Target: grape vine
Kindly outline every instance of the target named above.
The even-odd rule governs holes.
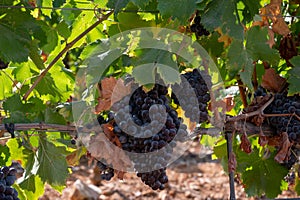
[[[115,0],[93,1],[66,0],[38,1],[5,0],[0,3],[0,160],[0,199],[37,199],[43,194],[46,183],[59,190],[65,185],[70,172],[69,167],[74,167],[82,156],[87,154],[90,159],[96,159],[101,180],[111,181],[115,177],[122,179],[123,172],[116,169],[120,163],[131,160],[134,171],[141,181],[157,192],[168,187],[167,165],[172,161],[172,153],[179,149],[180,145],[193,137],[205,135],[216,142],[212,147],[217,158],[221,160],[225,171],[229,174],[231,200],[237,198],[234,189],[235,179],[242,183],[248,196],[275,198],[285,190],[292,190],[296,195],[300,195],[299,153],[300,135],[300,60],[298,48],[300,35],[299,20],[299,4],[294,1],[273,0],[252,2],[244,0],[234,1],[184,0],[176,2],[169,0],[129,0],[125,1]],[[126,153],[117,156],[115,151],[104,145],[101,136],[105,136],[112,144]],[[17,161],[25,170],[25,175],[17,179],[15,169],[7,167]],[[109,152],[103,156],[97,146],[97,142]],[[147,27],[164,29],[144,34]],[[140,30],[135,34],[127,34],[129,30]],[[142,159],[132,154],[146,154]],[[159,156],[145,156],[159,152]],[[148,84],[158,77],[160,81]],[[164,30],[173,30],[168,35]],[[254,175],[261,177],[253,180]]]

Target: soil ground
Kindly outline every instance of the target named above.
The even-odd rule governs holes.
[[[84,184],[93,188],[99,193],[98,197],[91,198],[89,199],[114,200],[215,200],[230,199],[229,180],[227,175],[224,171],[219,161],[211,159],[211,151],[207,149],[203,149],[198,142],[195,142],[191,148],[167,169],[167,173],[169,181],[164,191],[153,191],[147,186],[134,174],[129,173],[125,175],[125,179],[121,181],[115,178],[110,181],[103,181],[99,180],[99,175],[95,173],[92,167],[88,167],[86,160],[82,160],[81,164],[73,169],[73,172],[67,181],[67,187],[61,194],[53,190],[50,186],[46,186],[44,195],[38,200],[78,200],[82,198],[76,192],[74,195],[74,183],[79,180]],[[247,197],[241,184],[237,180],[235,183],[235,191],[236,199],[254,200],[263,198]],[[285,191],[277,197],[283,199],[292,198],[299,198],[293,191]]]

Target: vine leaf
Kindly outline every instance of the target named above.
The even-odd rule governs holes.
[[[205,28],[211,32],[218,27],[221,27],[222,31],[224,34],[237,39],[242,40],[244,37],[243,31],[243,27],[240,24],[236,23],[235,8],[235,1],[233,0],[227,1],[229,0],[215,0],[217,1],[210,2],[207,7],[205,12],[202,17],[201,22],[204,26]]]
[[[196,0],[185,0],[177,1],[176,3],[172,0],[158,0],[158,5],[157,7],[160,12],[164,18],[170,18],[168,17],[177,18],[180,22],[185,23],[186,23],[190,16],[193,14],[197,7]]]
[[[107,7],[110,8],[114,9],[114,14],[115,18],[117,16],[121,9],[125,8],[130,1],[131,0],[109,0],[107,3]]]
[[[300,86],[299,88],[300,82],[300,56],[296,56],[289,60],[290,62],[294,67],[290,70],[288,72],[289,76],[287,82],[288,80],[289,86],[288,91],[289,95],[293,95],[299,93],[300,93]]]
[[[6,62],[14,61],[15,62],[23,62],[28,60],[29,52],[28,48],[24,48],[29,41],[22,37],[22,35],[18,35],[18,34],[11,31],[11,30],[0,24],[0,31],[2,35],[0,38],[0,46],[2,47],[0,52],[0,56],[3,61]],[[7,47],[15,47],[13,48],[5,48]]]
[[[246,40],[246,48],[249,53],[254,61],[259,60],[267,61],[271,64],[273,65],[277,65],[279,61],[280,57],[278,51],[274,49],[271,49],[268,44],[268,30],[265,28],[261,28],[257,26],[254,26],[249,29],[247,33]]]
[[[132,2],[137,6],[142,9],[144,9],[148,4],[149,6],[150,0],[131,0],[131,2]]]
[[[0,153],[1,151],[0,158],[0,166],[5,166],[8,161],[9,161],[10,155],[9,148],[6,146],[2,146],[0,143]]]
[[[261,28],[257,26],[254,26],[247,31],[246,38],[246,45],[244,45],[242,40],[233,40],[229,48],[227,56],[228,56],[228,69],[230,74],[235,75],[239,74],[243,83],[247,85],[251,89],[253,88],[252,81],[252,76],[254,68],[253,61],[260,60],[267,61],[274,65],[278,64],[279,60],[279,55],[278,51],[269,47],[268,43],[268,39],[267,37],[268,33],[266,28]]]
[[[286,81],[285,78],[284,78],[277,74],[273,68],[270,68],[265,70],[265,74],[262,77],[262,81],[261,86],[266,89],[273,92],[280,92],[282,88],[282,86],[284,86]]]
[[[64,155],[68,154],[68,153],[64,147],[54,145],[54,144],[48,141],[45,135],[41,135],[39,138],[39,144],[38,149],[36,153],[36,159],[33,168],[37,170],[37,174],[40,176],[42,181],[48,183],[53,186],[60,186],[65,185],[65,181],[69,173],[68,172],[68,166],[66,160],[66,156]]]
[[[258,147],[254,147],[252,154],[247,154],[239,150],[237,154],[238,170],[241,174],[241,177],[244,184],[246,193],[250,196],[259,196],[265,194],[267,198],[274,198],[281,193],[281,185],[284,178],[288,172],[286,168],[277,163],[274,159],[274,153],[271,154],[269,158],[266,159],[260,155]]]
[[[44,184],[40,177],[37,175],[33,175],[32,173],[31,175],[22,180],[21,184],[20,182],[19,185],[19,190],[21,190],[22,191],[25,196],[26,194],[26,199],[38,199],[42,194],[43,196],[44,190]]]

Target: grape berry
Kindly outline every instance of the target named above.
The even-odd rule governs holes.
[[[0,170],[0,199],[3,200],[19,200],[18,196],[18,192],[12,187],[11,187],[17,179],[16,175],[17,171],[15,168],[11,168],[6,166],[2,166]]]
[[[210,34],[208,30],[207,31],[201,23],[201,18],[200,16],[196,16],[194,19],[194,24],[192,24],[190,28],[192,32],[193,32],[199,37],[205,35],[203,36],[208,36]]]

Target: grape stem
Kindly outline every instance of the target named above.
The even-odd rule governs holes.
[[[36,80],[23,97],[23,100],[26,100],[30,94],[33,90],[43,78],[47,73],[62,56],[77,42],[92,30],[109,17],[113,12],[114,11],[110,11],[110,12],[100,18],[96,17],[100,20],[97,21],[89,27],[79,35],[73,40],[69,43],[66,44],[65,48],[61,50],[58,54],[49,64],[45,70],[41,72],[41,73],[37,78]]]
[[[274,96],[272,96],[263,106],[256,110],[252,112],[247,113],[238,115],[238,116],[228,118],[225,120],[229,122],[232,121],[237,121],[244,120],[251,117],[256,116],[258,116],[256,115],[263,117],[267,115],[262,112],[266,109],[264,108],[266,108],[273,102],[274,98]]]

